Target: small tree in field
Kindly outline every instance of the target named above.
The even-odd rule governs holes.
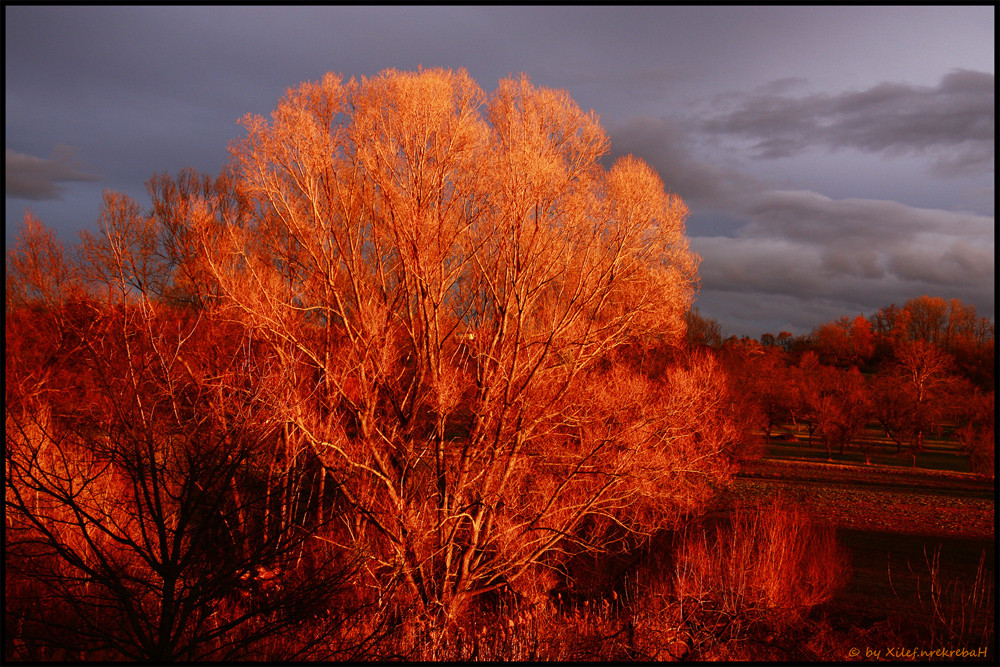
[[[802,420],[809,424],[811,436],[813,431],[818,433],[825,447],[828,460],[832,460],[832,448],[838,445],[840,456],[844,454],[846,448],[865,425],[871,413],[871,405],[865,380],[856,369],[846,370],[814,363],[813,356],[808,362],[800,365],[798,376],[802,392]],[[866,462],[870,461],[870,452],[866,452]]]
[[[872,414],[879,424],[887,437],[896,444],[896,453],[900,454],[904,445],[909,446],[913,440],[916,429],[916,417],[911,396],[897,375],[889,372],[880,372],[873,377],[870,383],[873,410]]]
[[[205,300],[271,344],[285,372],[281,418],[323,462],[355,517],[354,538],[369,545],[382,581],[399,579],[425,615],[450,620],[475,596],[510,584],[570,542],[594,545],[593,526],[609,521],[632,530],[646,528],[637,517],[656,515],[667,522],[728,472],[723,454],[733,438],[718,400],[723,376],[704,363],[671,377],[665,402],[662,383],[613,354],[636,341],[667,346],[680,342],[695,285],[697,261],[684,237],[685,206],[641,160],[627,156],[607,170],[599,163],[609,144],[594,115],[583,113],[564,92],[534,87],[525,77],[504,80],[489,98],[463,71],[424,70],[417,73],[388,72],[359,82],[331,75],[289,91],[270,118],[246,117],[247,137],[233,148],[233,186],[253,212],[244,220],[226,219],[210,196],[183,202],[189,214],[184,238],[198,238],[198,256],[185,264],[192,276],[211,276],[216,295]]]
[[[765,346],[754,349],[750,354],[736,352],[731,355],[731,364],[743,392],[755,405],[759,426],[764,431],[765,444],[770,445],[773,429],[791,420],[794,412],[795,388],[791,372],[786,365],[786,354],[780,348],[773,346]]]
[[[963,392],[959,393],[958,399],[961,403],[956,412],[958,427],[956,433],[964,451],[968,454],[973,471],[991,478],[995,477],[995,453],[996,407],[994,391],[984,392],[968,385]]]
[[[898,383],[908,409],[908,421],[912,426],[913,434],[910,453],[915,467],[916,455],[924,450],[924,440],[926,433],[938,425],[940,417],[945,407],[945,399],[950,387],[954,384],[953,363],[949,355],[934,344],[921,340],[901,342],[895,352],[896,360],[887,371]]]

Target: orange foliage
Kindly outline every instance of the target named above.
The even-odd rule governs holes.
[[[280,415],[333,473],[360,520],[358,539],[365,540],[428,613],[451,617],[473,596],[507,584],[576,531],[587,516],[606,516],[624,524],[640,498],[666,515],[702,496],[688,496],[687,483],[706,474],[684,455],[695,421],[684,411],[667,412],[651,398],[660,394],[617,370],[612,382],[632,389],[623,405],[587,401],[592,384],[610,381],[597,365],[624,344],[653,337],[668,344],[679,339],[695,283],[696,260],[683,234],[686,209],[646,164],[629,156],[607,170],[599,164],[608,142],[594,115],[583,113],[564,92],[534,87],[526,77],[504,80],[489,97],[463,71],[423,70],[415,74],[392,71],[358,82],[331,75],[289,91],[269,120],[247,116],[248,137],[233,147],[234,186],[253,204],[247,224],[233,224],[203,206],[188,229],[199,238],[197,263],[211,276],[221,297],[217,305],[271,342],[288,374]],[[706,440],[704,461],[730,436],[719,433]],[[679,397],[707,391],[678,380]],[[662,491],[642,497],[626,480]],[[709,423],[725,428],[721,415]]]
[[[524,76],[506,79],[489,95],[464,72],[432,69],[345,81],[333,74],[289,90],[269,118],[246,116],[229,165],[216,179],[186,172],[150,179],[151,211],[122,194],[106,193],[98,227],[70,254],[30,215],[7,261],[6,446],[9,555],[15,553],[15,616],[46,644],[41,626],[54,623],[82,644],[56,657],[186,659],[261,654],[277,657],[371,656],[387,618],[407,616],[398,645],[428,636],[420,656],[443,657],[465,611],[517,593],[541,605],[577,557],[633,548],[699,514],[772,428],[790,419],[843,450],[874,413],[893,438],[917,448],[948,393],[972,391],[951,381],[956,366],[970,379],[992,348],[992,326],[959,302],[922,297],[868,319],[843,318],[797,340],[790,335],[722,343],[717,323],[691,310],[699,263],[685,236],[686,207],[647,164],[630,155],[605,168],[608,140],[594,113],[583,113],[565,92],[536,87]],[[742,533],[728,563],[709,557],[707,543],[687,542],[683,556],[711,595],[710,576],[729,587],[741,558],[762,578],[740,594],[753,605],[802,611],[828,595],[838,575],[814,588],[780,583],[785,569],[840,568],[836,550],[798,517],[780,515],[766,527],[777,549],[788,531],[794,563],[752,550]],[[987,425],[981,401],[958,421],[971,449]],[[52,607],[36,614],[28,601],[44,582],[54,583]],[[313,635],[299,646],[277,640],[283,632]],[[756,520],[738,515],[734,531],[756,530]],[[825,552],[811,560],[802,546],[814,539]],[[870,387],[856,368],[880,370]],[[353,593],[335,590],[347,576]]]

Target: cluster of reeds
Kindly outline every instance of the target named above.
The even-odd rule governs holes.
[[[924,558],[926,571],[917,576],[917,611],[930,618],[925,645],[931,648],[948,647],[986,647],[993,645],[995,622],[995,598],[994,571],[987,567],[986,552],[982,552],[975,574],[970,583],[967,578],[944,576],[941,566],[941,550],[940,545],[929,554],[925,547]]]

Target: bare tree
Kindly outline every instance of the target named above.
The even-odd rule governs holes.
[[[209,321],[203,314],[165,311],[148,299],[148,281],[130,282],[126,272],[142,265],[128,250],[130,220],[120,219],[116,233],[105,227],[101,240],[91,239],[87,249],[96,260],[84,274],[101,277],[108,286],[105,302],[83,296],[39,310],[8,303],[7,386],[5,406],[6,620],[8,658],[181,660],[250,657],[358,657],[372,634],[344,629],[358,619],[340,588],[355,568],[350,552],[314,542],[324,531],[313,513],[289,505],[294,517],[279,530],[267,529],[268,486],[263,488],[259,466],[277,441],[280,425],[266,401],[274,367],[245,333]],[[40,322],[61,321],[56,334],[30,337]],[[309,639],[288,637],[322,614]],[[18,250],[8,265],[24,265],[31,253]],[[48,238],[30,225],[26,243]],[[8,272],[8,280],[19,280],[31,272]],[[105,214],[129,214],[129,206]]]
[[[973,387],[966,387],[960,395],[961,405],[956,411],[958,426],[956,433],[963,448],[970,458],[971,467],[973,471],[991,478],[995,477],[995,450],[996,414],[995,391],[983,392]]]
[[[909,446],[913,439],[916,426],[912,397],[897,375],[882,371],[871,379],[870,388],[872,396],[873,415],[889,439],[896,444],[896,453],[900,455],[904,444]]]
[[[899,381],[902,391],[907,395],[914,435],[911,445],[911,455],[915,466],[916,454],[924,450],[924,438],[927,432],[936,425],[943,406],[940,400],[954,380],[953,371],[953,363],[949,355],[934,344],[920,339],[910,341],[905,341],[897,345],[895,362],[890,369],[890,373]]]
[[[20,227],[15,246],[6,256],[5,305],[8,313],[14,308],[29,306],[36,308],[55,307],[70,297],[76,283],[72,264],[66,256],[65,248],[44,225],[32,214],[26,213]]]
[[[245,117],[248,136],[234,148],[234,186],[251,204],[246,224],[232,224],[206,203],[188,202],[191,232],[200,235],[199,267],[215,279],[219,312],[238,319],[273,346],[284,372],[281,419],[317,454],[356,517],[354,538],[370,546],[382,582],[398,578],[428,615],[448,619],[475,595],[507,585],[568,539],[576,539],[587,516],[621,517],[643,502],[658,504],[661,516],[678,509],[672,502],[723,475],[717,463],[730,435],[717,411],[694,445],[690,413],[703,395],[692,383],[675,382],[668,402],[657,404],[649,380],[613,360],[615,351],[637,341],[679,342],[694,288],[697,262],[684,237],[685,207],[643,162],[628,156],[607,170],[599,164],[608,142],[594,115],[581,112],[564,92],[533,87],[526,78],[504,80],[489,99],[464,71],[423,70],[345,82],[332,74],[288,92],[270,119]],[[644,497],[633,484],[642,474],[661,481],[665,491]],[[702,364],[700,381],[723,382],[722,375]]]
[[[814,432],[818,433],[825,447],[828,461],[832,461],[832,447],[838,444],[841,457],[845,453],[845,449],[864,427],[872,413],[872,408],[867,385],[864,378],[856,368],[845,370],[817,363],[815,353],[804,356],[797,371],[802,403],[800,420],[806,422],[811,436]],[[866,462],[870,461],[870,452],[863,446]]]

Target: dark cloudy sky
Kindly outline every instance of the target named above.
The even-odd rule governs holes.
[[[635,153],[657,168],[669,189],[684,197],[692,211],[687,232],[702,259],[699,309],[720,321],[726,334],[803,333],[838,316],[864,314],[924,294],[959,298],[994,317],[994,7],[580,7],[227,7],[6,7],[6,242],[28,208],[71,243],[79,229],[95,226],[103,189],[121,190],[147,203],[143,182],[155,173],[175,173],[185,165],[216,174],[227,158],[227,144],[242,133],[235,121],[245,113],[268,114],[287,88],[330,71],[358,77],[390,68],[465,67],[488,93],[503,76],[525,72],[538,85],[566,89],[582,108],[596,110],[611,138],[613,155]]]

